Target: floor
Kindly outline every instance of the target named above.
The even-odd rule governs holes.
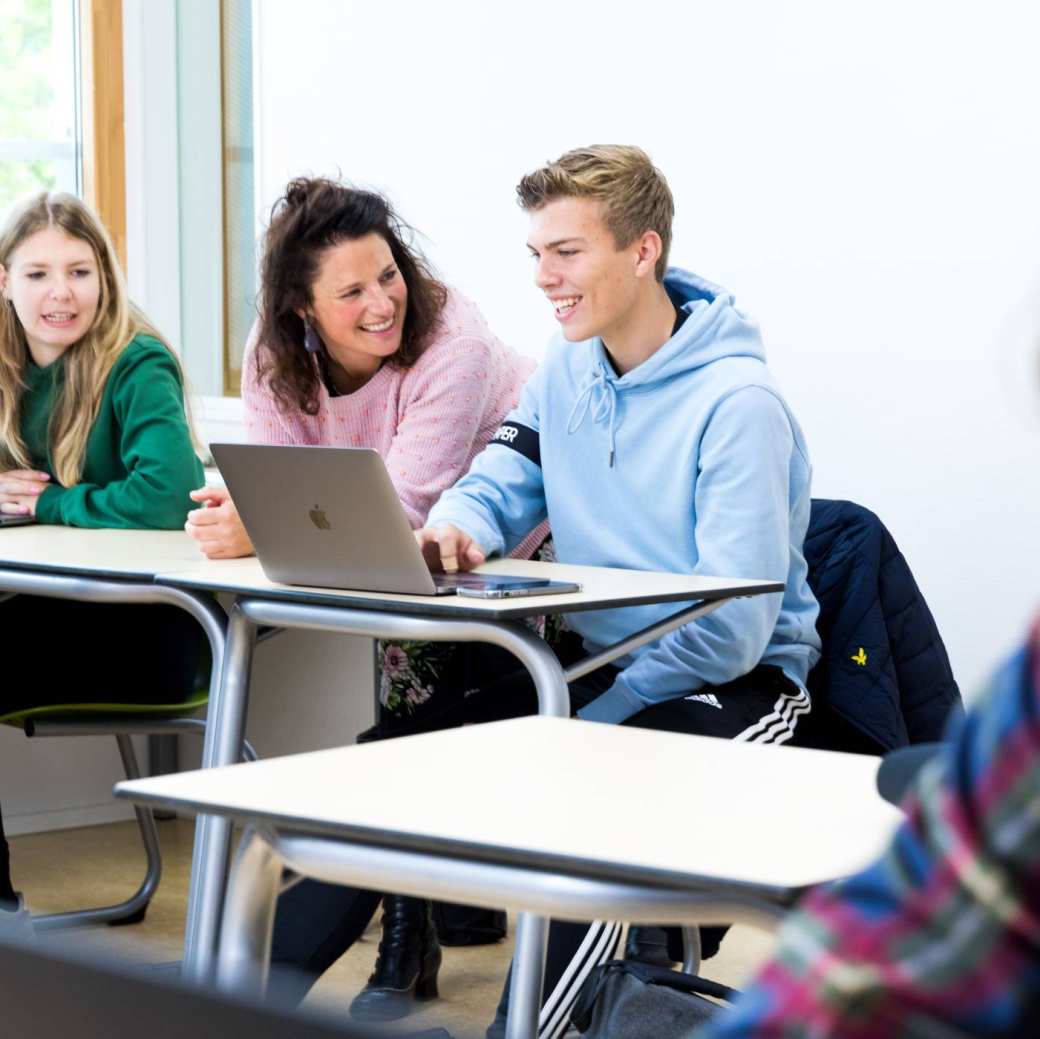
[[[127,898],[143,876],[144,858],[135,826],[129,822],[52,833],[22,836],[10,839],[15,886],[22,890],[33,913],[73,909]],[[88,942],[119,958],[158,965],[180,959],[194,825],[181,819],[160,822],[164,872],[160,887],[142,924],[115,928],[102,927],[73,932],[50,932],[44,940],[66,943],[72,941]],[[508,939],[493,946],[445,949],[440,978],[441,997],[407,1020],[410,1026],[443,1026],[456,1036],[481,1036],[497,1000],[510,957],[511,943]],[[360,942],[329,971],[308,997],[308,1004],[338,1013],[344,1012],[352,996],[362,987],[375,959],[379,931],[374,925]],[[703,966],[704,976],[739,988],[773,948],[773,936],[739,925],[730,931],[719,954]]]

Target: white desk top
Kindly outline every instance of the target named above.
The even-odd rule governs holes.
[[[453,596],[440,597],[292,586],[267,580],[256,557],[228,560],[207,560],[185,531],[90,529],[56,525],[26,525],[0,530],[0,567],[101,578],[151,580],[172,586],[219,591],[319,605],[336,605],[438,616],[481,617],[488,620],[514,619],[554,612],[571,612],[659,602],[687,602],[782,591],[784,585],[769,581],[711,577],[556,564],[511,559],[490,561],[477,569],[481,572],[527,575],[579,582],[581,592],[507,600],[483,600]]]
[[[501,573],[575,581],[583,587],[580,592],[502,600],[484,600],[455,596],[436,596],[356,591],[280,584],[267,579],[256,556],[231,560],[199,560],[196,565],[159,576],[160,583],[276,599],[285,599],[316,605],[356,606],[362,608],[444,616],[479,616],[490,620],[516,618],[556,612],[571,612],[668,601],[683,602],[783,591],[783,584],[771,581],[705,577],[498,558],[481,566],[476,572]]]
[[[89,529],[58,525],[32,525],[0,529],[0,567],[110,578],[134,578],[152,580],[156,574],[196,565],[203,557],[196,543],[182,530],[166,531],[110,529]]]
[[[714,887],[751,885],[779,893],[851,873],[879,853],[900,820],[899,811],[881,800],[874,787],[878,758],[706,738],[542,717],[529,718],[118,784],[117,796],[250,820],[267,820],[285,830],[330,834],[387,847],[446,853],[513,865],[539,866],[579,875],[695,887],[710,879]]]

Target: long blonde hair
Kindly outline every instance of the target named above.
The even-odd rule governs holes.
[[[129,299],[110,235],[83,202],[70,194],[44,192],[29,198],[15,208],[0,231],[0,262],[8,271],[11,255],[24,240],[44,228],[55,227],[91,246],[98,264],[100,288],[97,311],[88,332],[65,353],[64,382],[50,417],[48,435],[53,474],[64,487],[76,484],[81,476],[88,436],[97,416],[107,380],[116,361],[135,336],[145,333],[169,347],[144,315]],[[21,400],[26,387],[25,371],[30,355],[24,331],[12,305],[0,305],[0,471],[14,466],[31,469],[31,459],[20,432]]]

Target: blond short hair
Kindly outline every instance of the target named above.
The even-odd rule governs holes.
[[[602,203],[605,222],[619,248],[625,248],[647,231],[655,231],[661,239],[662,251],[655,268],[656,279],[663,282],[671,243],[674,202],[665,177],[653,164],[649,156],[639,147],[618,145],[594,145],[569,151],[556,160],[524,176],[516,188],[519,205],[525,210],[536,210],[557,198],[578,197],[597,199]]]

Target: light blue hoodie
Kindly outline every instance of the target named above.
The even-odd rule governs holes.
[[[803,436],[767,367],[757,325],[736,308],[731,294],[693,274],[670,267],[664,285],[674,303],[688,315],[681,328],[646,361],[623,376],[616,375],[600,338],[574,343],[557,337],[507,420],[537,432],[541,465],[506,442],[492,441],[455,487],[445,492],[429,514],[428,525],[452,523],[470,534],[489,555],[507,552],[548,515],[558,560],[568,563],[784,581],[786,592],[736,600],[615,662],[622,670],[611,688],[579,712],[583,718],[617,723],[653,704],[733,680],[761,663],[778,666],[803,688],[821,644],[814,626],[819,608],[807,584],[803,542],[809,518],[811,471]],[[676,611],[676,603],[569,614],[568,623],[594,652]]]

